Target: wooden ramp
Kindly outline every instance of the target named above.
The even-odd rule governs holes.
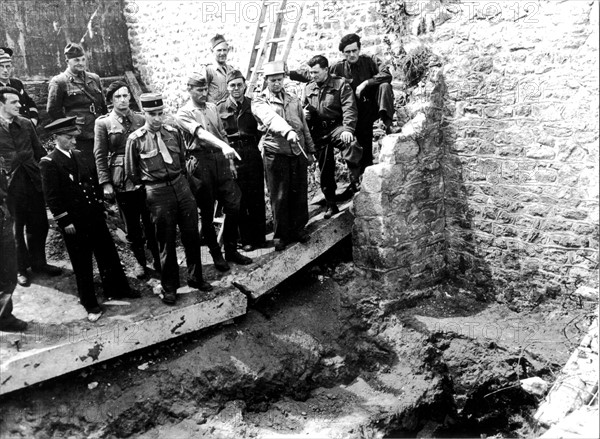
[[[27,332],[16,334],[0,332],[0,394],[4,394],[159,343],[230,320],[247,312],[248,300],[261,297],[351,233],[353,217],[346,202],[339,214],[328,220],[323,219],[322,208],[313,207],[312,218],[308,226],[311,236],[310,243],[291,245],[282,252],[274,252],[273,247],[248,254],[256,261],[247,267],[234,265],[226,276],[219,275],[212,267],[211,261],[205,259],[207,280],[216,287],[212,293],[202,293],[186,286],[178,290],[178,304],[173,307],[166,306],[153,294],[144,291],[143,298],[126,301],[105,302],[106,315],[94,324],[87,322],[85,313],[74,293],[74,277],[71,272],[65,276],[64,285],[40,286],[34,295],[25,288],[19,288],[15,296],[15,314],[31,322]],[[148,291],[158,282],[150,279]]]

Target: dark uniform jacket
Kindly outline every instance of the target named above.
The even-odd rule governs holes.
[[[46,202],[53,216],[59,227],[63,228],[73,223],[76,228],[84,227],[90,223],[90,218],[96,218],[103,215],[104,210],[102,200],[102,193],[99,186],[95,183],[96,179],[94,171],[85,165],[81,158],[81,153],[76,150],[71,151],[72,157],[68,157],[56,147],[55,149],[40,161],[42,180]]]
[[[24,175],[28,176],[37,191],[41,192],[42,188],[38,162],[46,154],[40,143],[33,123],[29,119],[22,117],[16,116],[10,126],[6,120],[0,118],[0,155],[4,163],[3,167],[8,177],[8,184],[9,190],[18,189],[17,185],[24,184],[29,184],[26,180],[22,180]]]
[[[95,130],[94,152],[99,181],[101,185],[105,183],[111,183],[116,191],[130,191],[135,189],[135,185],[127,178],[124,169],[126,143],[130,134],[142,127],[145,123],[145,119],[143,115],[134,112],[130,110],[126,115],[122,117],[116,114],[114,110],[108,114],[101,116],[95,121]]]
[[[100,115],[106,113],[106,107],[103,95],[99,76],[90,72],[85,72],[83,78],[73,74],[68,70],[52,78],[49,85],[47,108],[49,116],[54,120],[61,118],[76,116],[81,133],[78,137],[80,139],[94,139],[94,121]]]
[[[308,126],[312,125],[317,132],[329,129],[333,129],[336,126],[342,125],[349,133],[354,133],[356,127],[358,112],[354,93],[344,79],[336,76],[329,75],[324,83],[320,86],[313,81],[306,85],[304,92],[304,100],[303,105],[308,107],[311,112],[311,117]],[[322,123],[326,124],[323,126],[319,125]]]
[[[377,85],[384,83],[391,83],[392,77],[388,67],[383,64],[382,60],[375,56],[359,55],[359,59],[356,63],[352,64],[345,60],[341,60],[332,65],[329,70],[331,74],[346,78],[353,91],[364,81],[368,80],[367,87]]]
[[[163,124],[158,132],[166,146],[172,159],[172,163],[166,163],[152,134],[145,125],[130,135],[127,141],[125,160],[125,172],[134,184],[163,182],[172,181],[180,175],[185,173],[185,144],[179,130],[169,125]]]
[[[5,86],[11,87],[15,89],[19,92],[19,97],[21,106],[20,110],[20,114],[24,117],[31,119],[39,119],[39,115],[36,103],[33,100],[28,94],[24,87],[23,83],[19,80],[15,78],[9,78],[8,82]],[[1,83],[0,81],[0,85],[4,85]]]
[[[240,140],[246,140],[259,141],[258,124],[251,110],[251,98],[245,97],[239,107],[232,97],[228,97],[222,100],[216,105],[224,128],[227,133],[227,137],[230,142],[234,142]]]

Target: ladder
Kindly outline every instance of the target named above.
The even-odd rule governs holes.
[[[297,30],[303,12],[305,1],[293,3],[300,9],[293,22],[288,28],[284,36],[282,36],[287,10],[287,0],[262,0],[261,11],[254,39],[247,73],[248,83],[246,94],[251,98],[259,80],[260,73],[262,72],[262,66],[265,61],[270,62],[275,60],[278,50],[278,45],[285,42],[281,60],[286,62],[290,51],[294,36]],[[275,11],[275,20],[266,21],[268,9],[273,6],[279,5],[279,9]]]

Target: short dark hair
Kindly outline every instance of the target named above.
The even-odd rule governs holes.
[[[20,96],[19,92],[15,89],[13,87],[9,87],[3,86],[4,87],[0,87],[0,102],[5,103],[6,103],[6,94],[14,94],[18,97]]]
[[[346,46],[356,43],[359,50],[361,47],[360,36],[354,33],[352,33],[344,36],[341,40],[338,47],[340,52],[343,52]]]
[[[317,63],[321,68],[325,68],[329,67],[329,63],[327,58],[322,55],[316,55],[311,58],[308,62],[309,67],[314,67]]]
[[[119,80],[118,80],[111,83],[106,90],[106,100],[108,103],[112,102],[112,98],[115,92],[121,88],[125,87],[130,95],[132,94],[129,86],[126,82]]]

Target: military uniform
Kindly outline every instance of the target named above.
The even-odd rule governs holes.
[[[235,69],[230,64],[223,64],[223,65],[216,63],[205,65],[206,72],[206,76],[208,87],[208,102],[217,103],[228,97],[227,83],[226,79],[228,74]]]
[[[363,169],[373,164],[372,142],[373,138],[373,123],[379,118],[390,124],[394,114],[394,98],[391,84],[392,76],[387,66],[378,58],[374,56],[360,55],[358,61],[352,64],[345,60],[340,61],[330,67],[330,73],[345,78],[354,92],[362,82],[369,81],[360,98],[357,98],[358,118],[356,128],[356,136],[359,143],[363,148],[363,156],[361,160],[361,168]]]
[[[355,139],[347,145],[339,138],[344,131],[354,134],[357,121],[357,109],[354,94],[343,78],[328,75],[321,85],[313,81],[306,85],[304,92],[304,106],[309,108],[310,114],[309,125],[317,153],[317,158],[321,172],[320,181],[321,188],[328,204],[335,205],[335,195],[336,189],[334,148],[338,148],[349,169],[351,182],[357,184],[360,171],[359,165],[363,150]]]
[[[194,135],[198,129],[206,130],[221,140],[227,143],[227,135],[224,129],[216,106],[208,101],[202,109],[189,100],[177,113],[177,121],[188,137],[188,154],[198,159],[198,165],[193,175],[200,180],[200,188],[194,192],[201,212],[202,230],[203,236],[214,260],[222,259],[221,252],[213,224],[214,218],[215,202],[219,202],[225,214],[223,237],[226,259],[228,254],[237,254],[239,216],[241,192],[231,170],[229,160],[225,158],[220,148],[201,141]]]
[[[110,183],[113,187],[117,204],[127,232],[127,240],[136,259],[142,267],[146,267],[146,257],[144,247],[145,241],[153,256],[156,268],[160,268],[160,257],[149,212],[145,203],[146,194],[144,189],[134,184],[127,176],[124,169],[126,143],[130,134],[142,127],[145,123],[144,117],[130,110],[125,115],[120,116],[113,110],[109,114],[101,116],[95,121],[94,155],[95,155],[99,184]]]
[[[43,187],[47,203],[63,236],[76,279],[78,292],[81,303],[89,313],[99,313],[100,309],[94,290],[92,256],[95,256],[101,278],[105,297],[131,297],[133,293],[130,289],[111,235],[106,225],[101,191],[98,185],[94,169],[87,165],[80,151],[74,150],[69,153],[57,148],[40,161]],[[75,226],[75,234],[69,234],[64,230],[70,225]],[[57,124],[70,119],[57,119]],[[50,129],[57,125],[50,124],[45,128]]]
[[[45,251],[45,245],[48,229],[48,223],[39,167],[38,162],[45,154],[37,136],[35,128],[29,119],[18,116],[10,122],[0,117],[0,155],[4,160],[4,167],[8,177],[8,191],[7,204],[15,224],[15,232],[18,272],[24,275],[28,267],[38,270],[44,270],[47,266]]]
[[[80,134],[77,138],[77,149],[82,152],[82,157],[89,166],[95,167],[95,161],[93,152],[94,142],[94,131],[95,121],[98,116],[107,113],[99,76],[90,72],[86,72],[81,76],[75,75],[68,69],[50,80],[48,92],[47,111],[52,120],[73,116],[77,116],[77,123],[80,129]]]
[[[240,238],[241,244],[245,246],[259,247],[264,244],[266,228],[264,181],[264,172],[262,159],[258,146],[260,135],[257,128],[257,122],[251,111],[251,100],[246,96],[239,105],[232,97],[228,97],[217,104],[218,111],[230,145],[236,150],[242,161],[235,159],[237,175],[237,182],[241,192],[239,220]]]
[[[127,175],[134,184],[142,184],[145,188],[147,204],[149,208],[160,253],[161,269],[161,282],[164,293],[164,301],[170,304],[174,303],[176,290],[180,287],[179,270],[176,251],[177,226],[179,226],[181,240],[185,250],[189,286],[201,285],[200,289],[210,290],[210,284],[205,289],[202,273],[197,205],[184,174],[185,169],[184,143],[180,131],[164,123],[156,133],[151,132],[147,124],[130,135],[126,144],[125,167]]]

